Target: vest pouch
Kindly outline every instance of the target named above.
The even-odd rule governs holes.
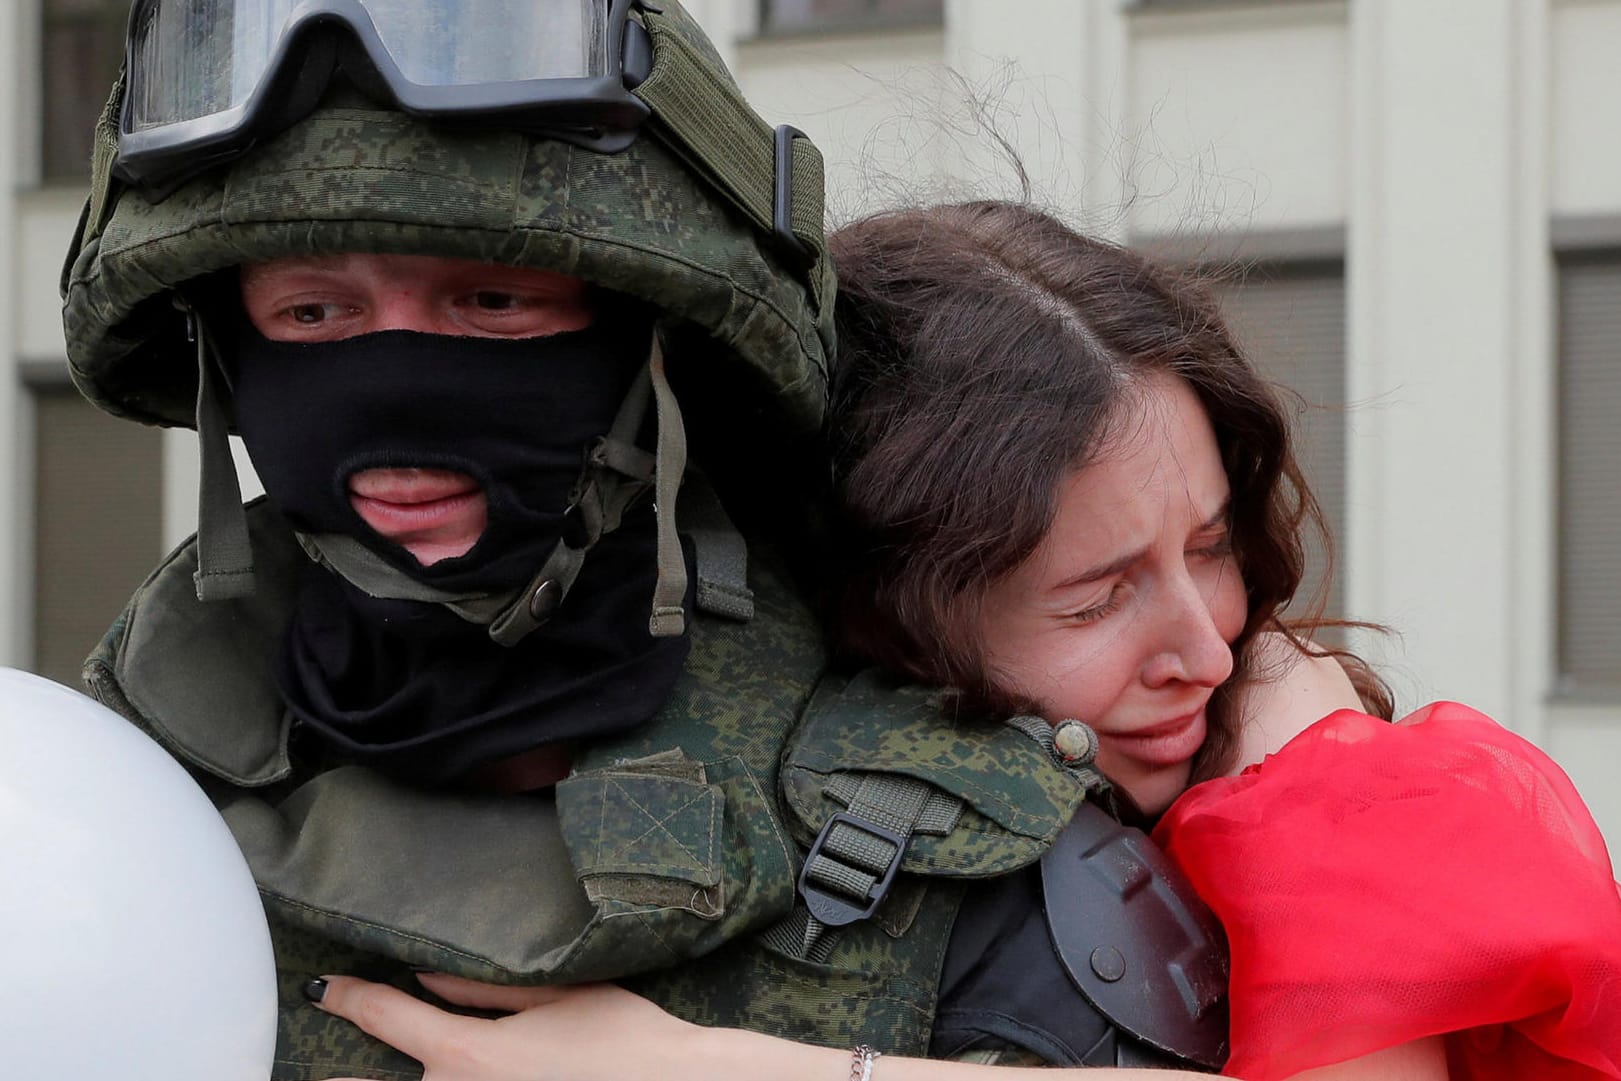
[[[277,807],[256,799],[237,799],[221,809],[254,869],[268,908],[286,923],[400,961],[477,979],[501,982],[574,982],[612,978],[691,960],[733,937],[781,918],[792,905],[792,866],[782,838],[773,831],[761,787],[737,761],[701,765],[676,751],[573,776],[558,785],[555,806],[551,800],[415,791],[357,766],[331,770],[309,781]],[[573,861],[574,873],[557,875]]]
[[[318,774],[277,802],[249,792],[221,804],[221,813],[247,857],[273,922],[394,962],[494,982],[543,982],[567,960],[575,943],[594,918],[594,910],[573,875],[555,873],[569,862],[552,801],[411,788],[362,767],[348,766]]]

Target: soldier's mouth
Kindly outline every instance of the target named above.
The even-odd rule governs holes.
[[[366,469],[351,476],[348,482],[350,504],[368,526],[383,537],[405,548],[424,566],[466,554],[475,545],[487,525],[487,499],[480,485],[470,476],[452,470],[413,468]]]

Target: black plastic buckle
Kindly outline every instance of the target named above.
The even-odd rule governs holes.
[[[792,187],[793,179],[792,144],[795,138],[806,138],[805,133],[787,123],[776,127],[774,133],[774,164],[773,234],[781,254],[794,263],[797,270],[807,270],[816,263],[815,251],[794,233],[791,226]]]
[[[835,927],[847,925],[870,917],[885,897],[900,867],[907,843],[906,837],[844,812],[833,814],[823,827],[807,855],[798,882],[798,889],[812,916],[824,925]],[[893,845],[893,854],[866,897],[861,899],[865,906],[844,895],[837,894],[811,882],[810,871],[816,859],[820,857],[833,828],[841,823]]]

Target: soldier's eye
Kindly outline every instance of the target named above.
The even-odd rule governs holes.
[[[481,290],[474,294],[475,302],[479,308],[486,310],[509,310],[517,306],[517,299],[510,293],[492,290]]]

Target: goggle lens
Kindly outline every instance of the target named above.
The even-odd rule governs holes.
[[[137,132],[226,113],[245,104],[271,74],[292,37],[305,27],[325,21],[343,23],[371,56],[372,63],[422,87],[464,87],[543,80],[598,77],[610,71],[608,5],[597,0],[363,0],[150,0],[138,6],[131,20],[129,88],[124,131]]]

